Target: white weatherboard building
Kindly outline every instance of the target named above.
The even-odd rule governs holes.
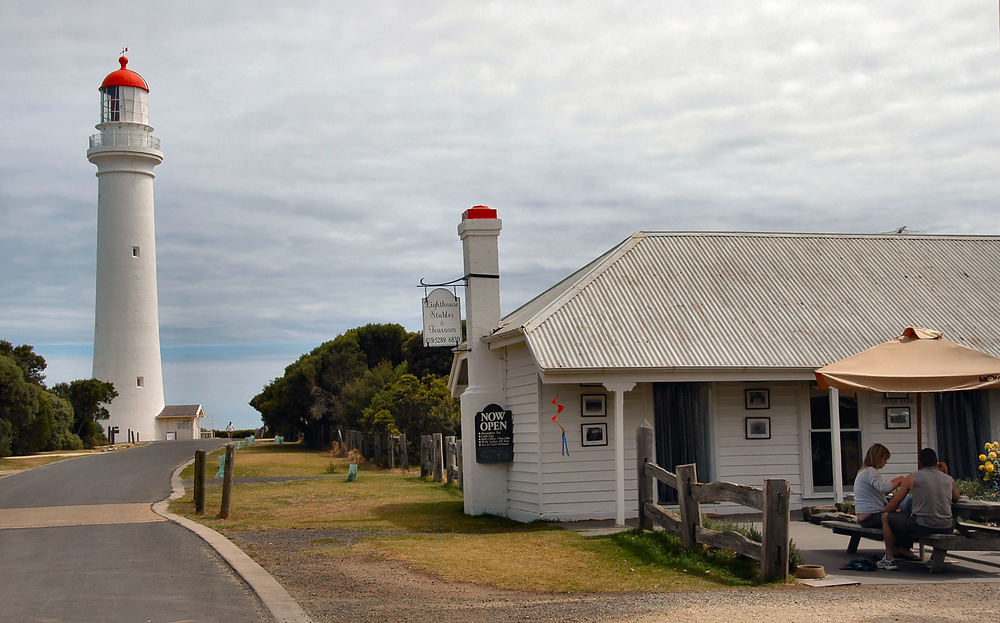
[[[500,312],[497,248],[501,224],[495,211],[478,207],[465,212],[460,228],[467,274],[467,342],[456,349],[450,382],[454,393],[461,396],[466,513],[491,513],[522,520],[624,519],[637,516],[635,430],[645,420],[654,426],[657,462],[672,471],[677,464],[696,463],[700,482],[721,480],[761,487],[765,478],[787,478],[792,488],[791,508],[834,501],[833,436],[839,434],[843,490],[848,494],[867,446],[880,441],[893,455],[883,472],[892,477],[916,469],[916,400],[922,400],[924,446],[935,447],[955,477],[975,477],[975,457],[985,441],[1000,437],[1000,391],[978,391],[896,395],[819,391],[813,373],[817,368],[892,339],[910,325],[938,329],[949,339],[1000,357],[1000,237],[975,236],[638,232],[502,319]],[[476,463],[475,414],[493,403],[512,413],[513,459],[502,463]],[[724,513],[750,510],[721,503],[703,510]],[[661,502],[670,503],[669,491],[660,488]]]
[[[113,383],[119,395],[109,406],[110,416],[105,428],[118,426],[117,441],[157,439],[156,417],[164,408],[159,336],[153,192],[154,167],[163,161],[159,139],[153,137],[148,115],[148,86],[140,75],[126,68],[128,59],[123,55],[119,60],[121,68],[109,74],[100,86],[100,123],[95,126],[100,132],[91,136],[87,158],[98,167],[98,225],[96,298],[93,378]]]

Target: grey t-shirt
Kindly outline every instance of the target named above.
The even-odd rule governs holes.
[[[855,480],[854,487],[855,513],[860,514],[880,513],[884,511],[887,504],[885,495],[896,487],[890,481],[886,481],[874,467],[868,466],[858,472]]]
[[[913,504],[912,512],[918,524],[927,528],[936,529],[949,529],[953,526],[951,503],[952,505],[953,478],[935,468],[922,468],[913,474],[914,483],[912,488]]]

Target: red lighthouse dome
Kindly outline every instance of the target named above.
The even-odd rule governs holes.
[[[123,55],[119,59],[121,68],[108,74],[101,85],[100,89],[104,89],[108,87],[118,86],[135,87],[140,88],[148,92],[149,88],[143,78],[137,73],[126,68],[129,59]]]

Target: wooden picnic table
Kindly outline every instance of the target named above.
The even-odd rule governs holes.
[[[939,533],[918,537],[914,540],[920,545],[922,559],[924,545],[933,547],[929,565],[930,573],[941,571],[947,551],[1000,551],[1000,528],[969,523],[958,522],[959,530],[948,533]],[[977,521],[994,522],[1000,521],[1000,503],[965,499],[960,500],[952,505],[953,515],[957,520],[972,519]],[[821,521],[821,525],[830,529],[835,533],[850,536],[847,553],[856,553],[861,537],[879,541],[883,540],[882,529],[864,528],[851,521]]]

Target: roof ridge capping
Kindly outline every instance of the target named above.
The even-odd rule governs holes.
[[[640,234],[650,237],[727,237],[731,238],[748,237],[795,238],[861,238],[884,239],[1000,239],[1000,235],[994,234],[957,234],[935,233],[855,233],[833,232],[758,232],[736,231],[680,231],[658,230],[644,230],[635,233],[633,237]]]

